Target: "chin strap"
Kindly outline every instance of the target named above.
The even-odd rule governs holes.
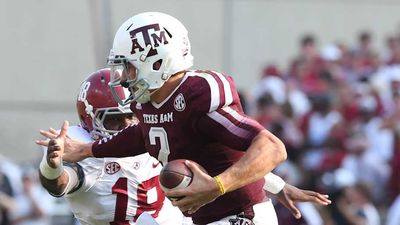
[[[149,90],[145,90],[136,100],[138,103],[143,104],[144,104],[150,101],[151,92],[150,94]]]
[[[142,52],[139,58],[141,62],[144,62],[146,60],[149,53],[152,48],[152,47],[149,43],[145,48],[144,52]]]

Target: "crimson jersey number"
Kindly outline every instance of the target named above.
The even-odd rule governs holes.
[[[137,188],[137,197],[138,207],[133,218],[134,223],[140,215],[144,212],[152,212],[152,217],[155,218],[157,217],[162,207],[165,198],[158,184],[159,182],[159,178],[160,177],[156,176],[139,184]],[[125,177],[120,177],[117,181],[112,188],[112,193],[116,195],[116,201],[115,210],[114,221],[110,222],[110,225],[129,225],[129,221],[126,220],[128,203],[129,198],[128,195],[128,179]],[[157,199],[153,203],[148,203],[148,191],[154,188],[156,189]]]

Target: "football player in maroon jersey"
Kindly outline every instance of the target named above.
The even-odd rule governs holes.
[[[91,143],[83,143],[66,137],[69,123],[65,122],[58,136],[44,131],[40,132],[45,136],[55,138],[51,142],[54,148],[65,148],[64,159],[74,162],[90,157],[125,157],[148,152],[164,164],[171,160],[182,158],[192,160],[203,166],[208,173],[203,172],[195,165],[188,161],[187,165],[194,173],[193,182],[186,188],[164,192],[169,197],[183,197],[172,203],[192,218],[195,224],[212,224],[217,221],[221,224],[277,224],[277,219],[270,200],[262,189],[264,184],[264,176],[286,158],[286,151],[283,143],[276,137],[251,118],[247,117],[243,112],[235,85],[231,77],[214,71],[204,70],[189,70],[193,62],[186,28],[176,19],[163,13],[150,12],[139,14],[127,20],[117,31],[109,58],[109,64],[112,70],[113,78],[110,84],[111,89],[122,86],[129,89],[132,94],[124,100],[115,94],[116,100],[122,105],[130,104],[131,109],[141,122],[124,130],[111,138],[101,140]],[[50,141],[37,141],[38,144],[47,146]]]

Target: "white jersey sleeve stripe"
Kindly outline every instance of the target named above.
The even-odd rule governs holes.
[[[231,89],[230,84],[226,78],[226,77],[219,73],[216,73],[220,80],[222,81],[225,95],[225,102],[224,106],[226,106],[230,105],[233,101],[233,97]]]
[[[242,124],[246,124],[250,126],[257,126],[257,122],[248,118],[247,117],[242,115],[238,112],[230,107],[225,107],[221,109],[227,113],[234,118],[234,120],[240,121]]]
[[[225,107],[221,109],[226,112],[232,116],[234,118],[239,121],[243,121],[244,116],[240,115],[237,111],[234,110],[230,107]]]
[[[249,135],[249,131],[246,130],[240,127],[239,127],[233,123],[227,118],[218,112],[216,111],[214,111],[207,114],[211,119],[212,119],[223,126],[224,127],[230,132],[235,135],[243,138],[248,136]]]
[[[204,77],[208,83],[210,87],[211,95],[211,100],[209,112],[215,111],[219,106],[220,104],[220,93],[218,84],[214,77],[212,75],[205,73],[204,72]]]

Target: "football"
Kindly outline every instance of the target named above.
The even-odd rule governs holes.
[[[193,174],[192,172],[185,164],[186,159],[179,159],[168,162],[164,167],[163,167],[160,173],[159,179],[160,185],[161,187],[164,191],[169,190],[176,188],[183,188],[189,186],[192,180]]]

